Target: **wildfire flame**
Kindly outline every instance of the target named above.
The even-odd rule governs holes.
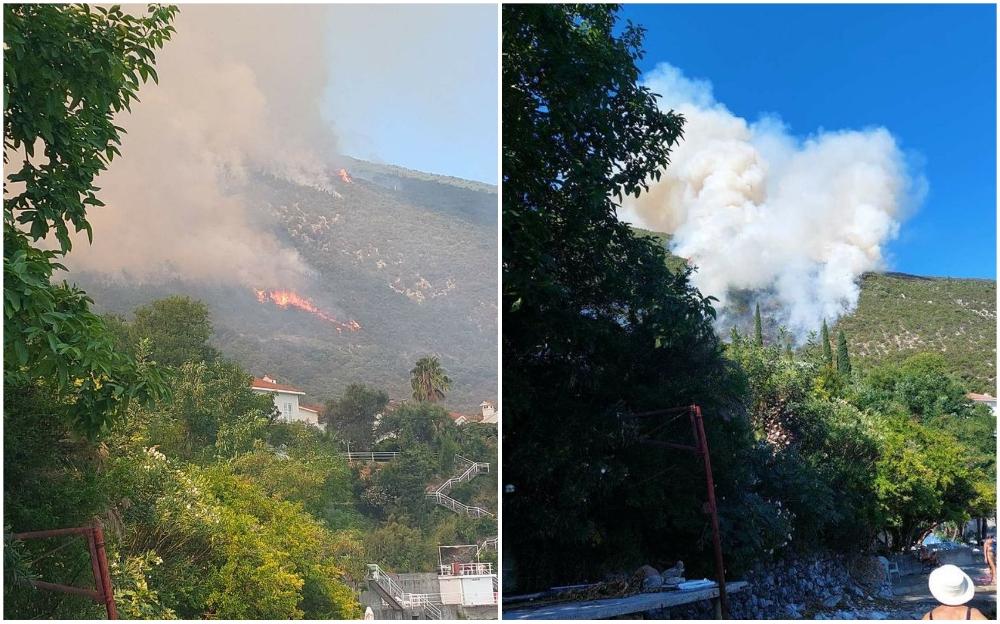
[[[361,329],[361,325],[356,320],[341,321],[317,308],[309,299],[301,296],[292,291],[286,290],[272,290],[254,289],[258,301],[263,304],[270,302],[279,307],[285,309],[292,307],[308,312],[334,325],[339,334],[345,330],[353,332]]]
[[[338,174],[341,180],[346,183],[351,184],[353,183],[353,179],[345,168],[338,169]]]

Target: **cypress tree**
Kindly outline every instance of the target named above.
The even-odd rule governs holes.
[[[756,346],[762,346],[763,344],[762,327],[759,301],[756,305],[754,325],[754,338]]]
[[[842,329],[838,334],[837,364],[837,368],[840,373],[846,375],[851,372],[851,368],[846,337]]]
[[[833,368],[833,356],[829,332],[825,319],[824,319],[822,324],[821,335],[821,339],[823,351],[823,362],[829,367]]]

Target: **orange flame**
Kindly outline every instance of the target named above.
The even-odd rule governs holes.
[[[353,179],[345,168],[340,168],[338,174],[342,181],[348,184],[353,184]]]
[[[349,320],[345,322],[340,321],[316,307],[309,299],[300,296],[293,291],[285,290],[272,290],[254,289],[258,301],[263,304],[269,302],[284,309],[292,307],[308,312],[335,325],[339,334],[345,330],[353,332],[361,329],[361,325],[356,320]]]

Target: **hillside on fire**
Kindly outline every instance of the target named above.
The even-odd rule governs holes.
[[[177,273],[131,274],[127,268],[111,275],[90,271],[72,271],[68,277],[89,292],[99,311],[124,315],[154,299],[172,295],[190,295],[208,304],[213,318],[212,345],[247,368],[294,381],[319,401],[331,398],[351,383],[362,381],[385,387],[394,399],[409,397],[409,371],[413,361],[428,353],[437,354],[455,382],[445,404],[458,411],[474,410],[482,400],[496,398],[496,187],[341,157],[331,166],[329,188],[321,189],[259,173],[240,191],[276,238],[301,256],[310,271],[289,287],[270,279],[269,257],[258,257],[260,278],[255,288],[217,279],[186,279]]]
[[[961,378],[972,392],[994,394],[996,386],[996,280],[953,277],[928,277],[888,272],[866,272],[857,280],[859,294],[856,306],[829,327],[833,333],[843,330],[855,362],[861,366],[900,362],[912,355],[929,351],[941,354],[949,372]],[[783,312],[768,291],[730,291],[727,304],[717,317],[716,328],[724,338],[734,329],[746,335],[753,333],[756,305],[760,306],[763,337],[780,345],[815,352],[820,347],[818,334],[808,334],[797,340],[782,324]],[[686,261],[670,252],[671,235],[633,227],[635,234],[651,238],[666,250],[666,266],[674,272],[686,266]]]
[[[372,7],[366,6],[9,4],[4,6],[4,140],[3,619],[357,620],[392,601],[387,617],[496,618],[498,417],[496,377],[497,189],[486,184],[351,159],[348,152],[491,181],[495,180],[495,79],[449,63],[468,60],[468,45],[440,33],[473,30],[492,68],[496,10],[489,7]],[[433,114],[451,91],[465,93],[482,83],[467,119]],[[387,40],[441,59],[414,67],[407,56],[372,61]],[[399,78],[423,80],[435,77],[433,94],[400,88]],[[396,90],[390,109],[372,111],[384,83]],[[372,79],[363,85],[333,70],[349,66]],[[381,143],[374,135],[397,124],[406,128]],[[398,593],[401,572],[423,581]],[[330,92],[349,95],[347,102],[329,102]],[[420,108],[433,95],[433,112]]]

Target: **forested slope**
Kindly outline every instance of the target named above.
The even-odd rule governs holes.
[[[314,274],[300,287],[261,283],[258,288],[291,288],[337,318],[357,320],[361,330],[340,332],[329,323],[306,312],[260,304],[250,286],[178,279],[144,280],[74,272],[69,278],[88,290],[100,311],[125,314],[150,300],[176,294],[193,296],[209,305],[214,321],[213,345],[257,375],[266,373],[305,389],[317,403],[333,397],[354,381],[386,388],[394,399],[409,397],[409,369],[419,357],[436,353],[454,382],[446,404],[456,410],[472,413],[483,399],[496,399],[496,255],[496,188],[478,183],[343,158],[350,182],[334,175],[333,189],[319,190],[258,173],[247,191],[264,222],[272,223],[277,236],[299,252]]]
[[[868,273],[863,278],[860,298],[856,309],[838,321],[833,331],[842,329],[847,337],[852,356],[857,361],[875,363],[900,361],[917,352],[928,351],[940,352],[951,370],[965,381],[972,391],[996,395],[996,282],[991,280],[923,277],[896,273]]]

